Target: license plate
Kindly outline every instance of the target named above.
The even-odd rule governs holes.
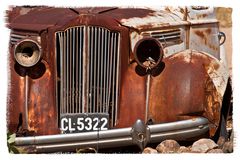
[[[109,127],[109,114],[103,113],[78,113],[76,114],[67,114],[61,115],[60,121],[61,129],[62,133],[76,133],[83,132],[94,131],[107,130]]]

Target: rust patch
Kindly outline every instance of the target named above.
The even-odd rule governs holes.
[[[218,63],[214,63],[213,66],[215,70],[218,70],[220,66]]]
[[[198,30],[194,31],[196,35],[200,37],[202,39],[203,39],[205,44],[207,44],[207,40],[209,35],[210,35],[212,30],[209,28],[208,29],[202,30]]]
[[[209,120],[213,125],[211,125],[210,130],[210,135],[213,136],[214,136],[216,130],[218,125],[219,125],[221,109],[221,105],[222,99],[220,95],[217,91],[213,83],[211,78],[209,76],[206,80],[205,91],[205,97],[206,95],[205,102],[207,107],[205,108],[205,112],[204,114]]]
[[[141,18],[146,17],[151,14],[155,12],[155,11],[149,9],[145,9],[135,8],[136,9],[130,8],[121,8],[113,10],[106,12],[105,12],[102,14],[110,16],[119,21],[121,21],[123,19],[127,19],[135,17]]]
[[[164,59],[165,67],[162,73],[158,76],[153,78],[151,83],[150,100],[150,111],[149,115],[156,123],[160,123],[180,120],[185,117],[181,115],[190,115],[193,113],[202,113],[204,110],[203,100],[204,98],[204,91],[203,82],[198,79],[204,79],[205,75],[205,70],[202,66],[200,62],[196,64],[192,63],[191,62],[193,58],[196,58],[191,51],[185,51],[187,52],[182,52],[176,55],[171,56]],[[192,116],[195,115],[196,117],[196,114],[192,114]]]
[[[196,30],[195,33],[196,35],[205,40],[206,40],[206,39],[205,35],[203,31]]]
[[[43,76],[37,79],[29,79],[30,88],[29,89],[29,94],[30,92],[28,99],[29,99],[28,106],[29,122],[29,126],[30,130],[34,130],[35,131],[37,135],[57,133],[56,129],[57,125],[56,120],[53,120],[56,116],[54,104],[53,104],[49,101],[49,97],[51,99],[55,99],[54,94],[47,94],[50,93],[54,93],[52,81],[50,77],[53,77],[52,74],[49,69],[50,69],[47,63],[45,61],[44,64],[46,66],[46,70]],[[47,93],[45,88],[48,88]]]
[[[195,30],[194,32],[204,43],[206,45],[211,49],[216,51],[217,49],[218,51],[218,46],[213,44],[210,44],[208,41],[208,39],[211,34],[212,30],[209,28],[208,29],[200,30]]]
[[[79,13],[77,14],[101,14],[105,12],[108,12],[112,10],[117,9],[117,7],[86,7],[82,8],[71,8],[74,10],[77,12]]]
[[[119,120],[117,127],[128,127],[135,123],[137,119],[145,120],[145,115],[146,95],[146,77],[142,77],[136,74],[135,72],[135,68],[137,65],[136,61],[128,67],[127,70],[124,75],[128,75],[123,77],[122,82],[120,105]],[[128,115],[131,114],[130,116],[125,116]]]
[[[213,60],[212,58],[199,52],[188,50],[184,51],[168,57],[164,59],[165,67],[162,73],[158,77],[153,77],[151,82],[150,97],[150,103],[149,118],[153,119],[155,123],[162,123],[171,121],[175,121],[191,117],[202,116],[208,118],[210,122],[210,133],[212,137],[214,135],[219,123],[220,118],[221,102],[221,96],[216,89],[215,85],[212,80],[207,73],[209,66]],[[218,67],[217,64],[214,69]]]
[[[18,30],[29,30],[39,32],[48,28],[49,27],[56,25],[62,25],[66,23],[68,21],[76,17],[78,15],[69,9],[65,8],[40,7],[35,7],[37,8],[34,8],[26,14],[19,16],[18,16],[20,13],[20,11],[16,11],[18,13],[15,13],[15,7],[13,10],[14,10],[12,15],[10,19],[9,20],[9,26],[11,29]]]
[[[208,16],[208,14],[199,14],[201,15],[197,15],[197,19],[202,19]]]
[[[212,30],[209,28],[208,29],[207,28],[205,32],[208,36],[210,34]]]
[[[24,78],[20,76],[16,73],[14,68],[15,64],[13,54],[9,54],[9,71],[11,79],[10,78],[9,85],[8,89],[7,106],[7,111],[8,117],[7,121],[8,131],[13,133],[17,131],[18,126],[19,122],[19,114],[22,114],[23,120],[21,128],[22,128],[26,129],[27,127],[25,119],[24,104],[24,100],[23,98],[25,94],[24,89],[25,91]],[[13,47],[10,48],[10,53],[13,53]]]
[[[180,12],[184,14],[185,14],[185,9],[184,8],[180,8]]]

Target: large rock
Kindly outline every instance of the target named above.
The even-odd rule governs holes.
[[[179,151],[180,145],[174,140],[166,140],[162,142],[156,147],[158,148],[156,148],[158,152],[163,153],[177,153],[178,149]]]
[[[144,149],[142,153],[149,154],[154,154],[158,153],[157,150],[150,147],[148,147]]]
[[[212,149],[214,149],[218,147],[218,146],[213,140],[209,139],[202,138],[204,139],[201,139],[193,143],[191,150],[191,152],[196,153],[205,153],[211,150]]]

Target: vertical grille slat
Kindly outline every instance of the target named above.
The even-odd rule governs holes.
[[[103,86],[103,71],[104,73],[103,67],[104,63],[103,59],[104,51],[103,52],[104,46],[103,47],[104,43],[104,38],[103,34],[104,36],[104,31],[101,31],[101,55],[100,53],[101,57],[101,65],[100,74],[101,72],[100,77],[101,77],[100,80],[100,89],[101,87],[100,92],[100,100],[101,112],[104,112],[104,108],[103,93],[104,93],[103,90],[104,89]]]
[[[62,68],[60,75],[63,75],[64,70],[63,69],[63,65],[64,67],[63,62],[63,55],[64,57],[63,52],[63,33],[60,33],[58,38],[59,42],[57,43],[59,43],[60,51],[60,68]],[[63,96],[64,92],[62,89],[60,92],[60,97],[64,97]],[[64,104],[64,99],[62,98],[60,100],[60,104]],[[60,113],[61,113],[65,112],[63,111],[63,107],[60,107]],[[61,80],[63,83],[63,76],[61,76]],[[63,84],[62,82],[60,87],[63,88]]]
[[[119,89],[119,85],[120,75],[119,71],[120,65],[120,56],[121,55],[117,54],[117,62],[116,66],[117,64],[116,75],[116,89],[115,96],[116,94],[115,106],[118,106],[118,99],[119,95],[118,97],[119,91],[118,93]],[[116,45],[117,43],[116,49],[116,53],[119,53],[120,52],[119,45],[120,47],[120,42],[119,38],[120,40],[119,34],[117,34],[117,41]],[[115,114],[113,118],[116,118],[112,120],[114,121],[114,125],[115,126],[117,122],[118,108],[119,107],[115,107]]]
[[[93,70],[93,51],[92,47],[89,47],[90,57],[90,64],[91,64],[89,69],[90,71],[90,79],[93,79],[93,74],[92,76]],[[92,100],[93,94],[93,90],[92,86],[93,82],[91,80],[89,86],[90,98],[89,107],[91,108],[90,110],[92,113],[93,104]],[[89,35],[90,39],[89,40],[92,45],[93,43],[93,37],[92,28],[89,28],[89,33],[90,31]]]
[[[109,66],[110,59],[110,50],[108,46],[107,53],[107,63],[106,61],[107,65],[107,71],[106,75],[107,73],[106,80],[107,78],[106,89],[106,104],[107,102],[106,107],[107,112],[109,112],[109,104],[107,103],[109,98],[108,96],[109,90],[109,75],[110,71],[109,73],[110,69],[110,66],[109,68],[110,65]],[[107,37],[107,41],[108,43],[106,44],[110,44],[110,35],[108,31]]]
[[[107,102],[111,102],[110,101],[110,99],[111,93],[110,95],[111,91],[111,86],[112,82],[111,84],[112,80],[111,82],[112,76],[112,64],[113,50],[113,44],[112,46],[113,42],[113,36],[111,33],[110,40],[110,53],[109,51],[110,56],[108,57],[110,57],[109,64],[109,75],[108,79],[109,77],[108,82],[109,82],[108,85],[108,97]],[[108,111],[109,109],[109,108],[111,104],[109,103],[108,104]]]
[[[95,27],[94,29],[94,36],[93,38],[95,39],[94,44],[94,54],[93,52],[94,56],[94,73],[92,81],[93,81],[93,108],[94,108],[93,110],[95,111],[97,107],[96,106],[96,100],[95,102],[96,96],[96,69],[97,63],[96,65],[97,61],[97,53],[96,55],[97,51],[97,37],[96,39],[97,35],[97,31]]]
[[[116,56],[116,54],[114,54],[116,50],[116,49],[117,48],[113,47],[113,71],[112,75],[113,73],[112,77],[113,81],[112,79],[113,86],[115,86],[115,72],[116,74],[115,69],[116,65],[116,61],[114,61]],[[115,96],[114,89],[116,88],[112,87],[112,92],[110,93],[112,93],[111,97],[112,95],[112,100],[113,104],[112,104],[114,107],[115,103],[114,105],[115,100]],[[116,35],[114,32],[113,37],[113,43],[114,45],[113,46],[116,46]],[[115,109],[114,111],[115,108],[112,107],[112,114],[111,112],[112,116],[113,118],[114,116]],[[113,127],[113,123],[114,123],[113,121],[111,122],[112,124]]]
[[[96,87],[97,97],[96,101],[97,105],[97,112],[99,112],[99,107],[100,109],[99,103],[100,105],[99,96],[100,96],[99,93],[99,85],[100,77],[99,79],[100,65],[100,57],[99,59],[100,55],[100,30],[99,32],[100,28],[96,28],[98,37],[97,40],[98,38],[97,49],[97,55],[96,53],[97,57],[97,70],[96,85],[97,83]]]
[[[67,84],[67,74],[66,76],[67,72],[67,66],[66,68],[67,64],[66,60],[67,62],[66,56],[67,58],[66,54],[67,48],[67,42],[66,38],[67,36],[65,31],[64,36],[64,49],[63,47],[64,53],[63,51],[64,55],[63,57],[64,57],[63,63],[64,67],[63,68],[64,72],[63,70],[63,75],[59,75],[64,77],[64,81],[60,83],[63,83],[63,87],[62,90],[64,91],[64,95],[63,100],[64,98],[64,104],[61,104],[61,108],[62,107],[64,111],[63,113],[65,113],[68,111],[66,110],[67,104],[67,92],[66,88]],[[60,98],[62,98],[61,96]]]
[[[85,49],[86,51],[84,44],[86,43],[85,40],[85,36],[84,37],[82,40],[83,41],[83,45],[81,46],[83,50],[82,53],[82,57],[81,61],[82,65],[82,69],[81,71],[82,75],[81,79],[82,77],[81,81],[82,80],[81,84],[82,86],[81,85],[82,99],[82,112],[87,112],[85,111],[86,97],[85,99],[86,95],[86,76],[85,78],[86,74],[86,60]],[[84,26],[83,31],[84,36],[85,34],[85,28]]]
[[[69,59],[70,57],[69,62],[70,60],[69,69],[69,75],[70,73],[69,78],[69,105],[68,103],[69,107],[69,113],[72,113],[72,106],[71,108],[72,104],[72,77],[73,79],[72,72],[73,74],[72,67],[73,69],[72,60],[73,55],[72,52],[72,29],[70,29],[69,38]]]
[[[76,111],[78,114],[79,110],[79,103],[80,105],[79,101],[80,103],[78,96],[79,98],[79,91],[78,93],[79,89],[79,82],[78,84],[79,80],[79,60],[78,62],[79,58],[79,51],[78,53],[79,49],[78,51],[79,44],[78,46],[79,40],[79,36],[78,38],[79,33],[79,29],[78,31],[79,28],[76,28],[75,39],[76,37],[76,82],[75,80],[76,86],[75,85],[76,89],[76,92],[75,90],[76,96],[75,94],[76,106]]]
[[[104,66],[103,71],[104,69],[103,78],[104,76],[103,81],[104,84],[103,85],[104,90],[103,101],[104,105],[103,108],[104,106],[103,112],[107,112],[106,107],[106,69],[107,71],[106,66],[107,52],[107,32],[108,31],[104,30],[104,54],[103,52],[104,56],[104,63],[105,61]]]
[[[113,32],[103,27],[91,26],[76,26],[56,33],[56,45],[58,48],[56,49],[58,58],[57,57],[58,73],[58,88],[57,92],[59,92],[58,96],[59,102],[60,114],[77,113],[109,113],[112,128],[116,124],[117,116],[119,80],[119,49],[120,37],[118,32]]]
[[[67,93],[66,98],[67,103],[66,105],[66,109],[67,109],[66,113],[69,113],[69,30],[67,30],[67,37],[65,38],[67,38],[66,42],[67,40],[66,45],[67,43],[66,49],[67,47],[66,60],[66,69],[67,67],[66,72],[67,73],[66,77],[67,81],[66,79],[66,95]]]
[[[74,107],[73,108],[73,112],[76,113],[76,108],[75,103],[76,105],[75,98],[76,100],[75,95],[76,95],[75,84],[76,81],[75,76],[76,71],[74,70],[76,70],[75,61],[75,54],[76,56],[75,48],[76,44],[75,43],[76,39],[75,41],[75,34],[76,32],[74,27],[73,30],[73,43],[72,41],[73,45],[73,76],[72,83],[73,87],[72,92],[72,102]]]
[[[83,34],[82,36],[83,32],[83,28],[81,28],[79,34],[80,38],[79,49],[80,50],[79,53],[80,51],[79,58],[80,56],[79,67],[80,67],[79,74],[80,74],[79,81],[79,91],[78,91],[80,95],[79,94],[79,99],[80,113],[83,112],[82,101],[82,93],[81,89],[82,85],[82,59],[83,55],[82,57],[83,51]]]

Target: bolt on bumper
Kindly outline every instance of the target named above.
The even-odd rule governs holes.
[[[79,133],[69,134],[49,135],[43,136],[21,137],[16,137],[15,142],[15,146],[23,147],[30,153],[38,153],[57,152],[61,152],[74,151],[81,148],[97,148],[99,149],[115,147],[121,147],[133,145],[138,145],[142,150],[148,143],[153,143],[160,142],[166,139],[184,140],[189,139],[203,135],[209,131],[208,123],[208,119],[201,117],[191,119],[153,125],[145,125],[141,120],[137,120],[133,127],[105,130],[107,131],[98,131]]]

